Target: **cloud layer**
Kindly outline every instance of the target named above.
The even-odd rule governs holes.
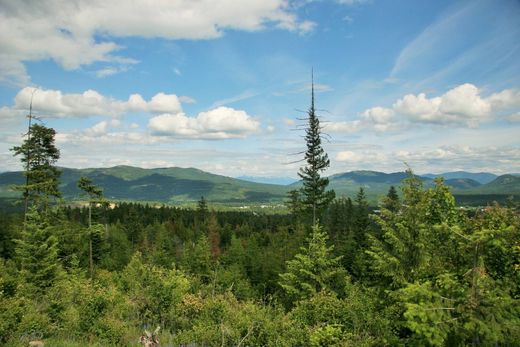
[[[304,32],[312,30],[314,23],[299,20],[285,0],[249,0],[245,1],[207,0],[196,1],[186,0],[175,0],[150,2],[145,0],[126,1],[122,0],[105,1],[101,0],[45,1],[38,2],[22,0],[11,2],[0,2],[0,60],[2,64],[0,68],[0,82],[26,86],[30,80],[23,62],[51,59],[66,69],[70,70],[95,62],[110,62],[120,64],[134,64],[136,60],[118,55],[117,51],[122,48],[110,38],[117,37],[133,37],[179,39],[210,39],[220,37],[226,29],[234,29],[250,31],[260,30],[269,25],[285,30]],[[100,76],[105,76],[118,72],[119,68],[108,68],[98,72]]]

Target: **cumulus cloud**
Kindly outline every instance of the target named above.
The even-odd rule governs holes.
[[[81,66],[95,62],[105,62],[125,64],[132,64],[137,62],[116,54],[122,48],[111,39],[114,37],[125,37],[134,36],[147,38],[184,39],[210,39],[220,37],[226,29],[253,31],[260,30],[270,25],[280,29],[306,33],[314,28],[314,22],[300,21],[286,0],[250,0],[246,1],[208,0],[195,1],[185,0],[159,1],[152,4],[146,0],[127,1],[123,0],[106,1],[100,0],[74,0],[72,1],[14,1],[0,3],[0,47],[2,66],[0,70],[0,81],[17,84],[27,84],[29,79],[23,62],[51,59],[66,69],[76,69]],[[101,77],[117,72],[113,67],[97,71]]]
[[[520,148],[513,146],[482,146],[452,145],[451,146],[429,147],[411,150],[407,149],[395,149],[391,150],[379,149],[357,149],[341,151],[336,154],[335,160],[340,166],[346,164],[349,168],[392,171],[401,171],[405,169],[405,163],[422,172],[442,172],[458,170],[496,172],[508,173],[517,172],[520,168]]]
[[[409,121],[420,123],[453,124],[457,124],[466,125],[470,127],[476,127],[482,122],[488,120],[491,116],[491,104],[489,100],[481,97],[479,90],[476,86],[467,83],[454,88],[439,97],[429,98],[423,93],[416,95],[407,95],[395,102],[392,109],[397,113],[407,117]]]
[[[209,111],[199,113],[197,117],[188,117],[184,113],[170,114],[161,114],[150,119],[148,126],[154,135],[163,136],[169,136],[181,138],[210,139],[218,139],[243,138],[247,135],[255,132],[259,130],[259,122],[255,120],[244,111],[226,107],[219,107]]]
[[[124,101],[105,96],[94,90],[88,90],[82,93],[63,93],[58,90],[53,90],[37,89],[26,87],[21,90],[16,96],[14,106],[9,109],[18,110],[27,110],[32,98],[33,108],[36,114],[52,118],[81,117],[97,116],[96,115],[113,117],[117,117],[128,112],[137,112],[141,111],[145,112],[160,113],[168,112],[175,113],[182,112],[181,99],[174,94],[159,93],[152,97],[149,101],[145,101],[141,95],[137,94],[130,95],[129,99]]]
[[[360,114],[360,119],[348,122],[339,122],[327,124],[327,130],[341,132],[351,132],[363,129],[370,129],[376,132],[383,132],[406,129],[412,126],[420,124],[430,124],[458,126],[476,128],[482,123],[490,121],[501,116],[504,111],[510,111],[520,107],[520,89],[507,89],[483,98],[480,89],[471,84],[467,83],[456,87],[439,96],[430,98],[424,93],[406,95],[394,102],[391,107],[376,106],[366,110]],[[515,120],[515,114],[509,116],[509,120]]]
[[[488,99],[494,109],[499,109],[520,108],[520,89],[509,89],[496,93],[492,94]]]
[[[497,147],[493,146],[485,147],[477,147],[460,145],[454,146],[444,146],[437,148],[417,150],[413,151],[401,150],[391,153],[394,157],[413,166],[424,168],[429,166],[436,167],[438,171],[440,166],[444,166],[448,168],[460,170],[465,170],[469,169],[473,171],[478,170],[491,172],[495,172],[498,170],[506,172],[516,172],[520,167],[520,148],[516,147],[506,146]]]

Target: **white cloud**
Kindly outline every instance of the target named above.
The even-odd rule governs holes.
[[[182,103],[188,104],[192,104],[196,103],[196,100],[194,98],[187,96],[179,96],[179,101]]]
[[[508,89],[497,93],[492,94],[488,99],[491,104],[493,108],[507,109],[515,107],[520,107],[520,89]]]
[[[382,149],[351,149],[338,152],[335,157],[335,172],[341,172],[351,170],[361,169],[392,172],[405,170],[407,164],[420,173],[462,170],[475,172],[479,171],[499,173],[510,173],[520,171],[520,148],[516,146],[470,146],[457,144],[459,145],[424,147],[410,150],[405,148]]]
[[[355,121],[335,122],[324,123],[323,127],[326,132],[347,133],[351,133],[359,131],[364,126],[362,122],[359,120],[353,120]]]
[[[148,104],[148,110],[159,113],[170,112],[175,112],[175,110],[181,110],[181,105],[179,100],[177,96],[173,94],[159,93],[153,96],[151,100]]]
[[[479,89],[475,86],[471,84],[464,84],[450,90],[441,96],[428,99],[424,93],[422,93],[416,96],[411,94],[405,96],[394,104],[393,108],[396,112],[405,116],[412,122],[425,123],[450,124],[464,124],[471,127],[476,127],[483,121],[488,120],[491,115],[491,106],[490,102],[479,95]]]
[[[16,95],[13,110],[27,110],[33,96],[33,109],[36,114],[51,118],[82,117],[86,117],[98,115],[103,116],[117,117],[127,112],[137,112],[142,111],[146,112],[161,113],[168,112],[175,113],[182,112],[181,102],[175,94],[158,93],[147,102],[138,94],[134,94],[129,97],[127,101],[118,100],[110,97],[105,96],[94,90],[88,90],[82,93],[63,93],[58,90],[51,90],[37,89],[34,93],[34,88],[25,87]]]
[[[362,157],[360,154],[352,152],[353,151],[341,151],[343,152],[339,152],[336,156],[336,160],[339,161],[346,161],[357,162],[361,161]]]
[[[124,67],[109,66],[95,71],[95,75],[99,78],[102,78],[114,75],[128,70],[128,68],[123,66]]]
[[[169,136],[181,138],[215,139],[243,138],[247,135],[255,132],[259,130],[259,122],[252,118],[244,111],[226,107],[219,107],[209,111],[199,113],[197,117],[188,117],[184,113],[170,114],[164,114],[151,118],[148,125],[153,134],[161,136]]]
[[[110,132],[110,128],[106,122],[100,122],[90,128],[81,131],[65,132],[57,133],[55,138],[58,145],[62,146],[64,148],[69,148],[71,145],[82,149],[93,146],[97,146],[97,151],[101,153],[106,152],[106,145],[136,145],[140,146],[152,144],[156,144],[162,142],[160,138],[150,136],[146,133],[138,132]]]
[[[477,147],[462,145],[456,145],[452,146],[444,146],[436,148],[423,149],[414,151],[402,150],[392,153],[392,156],[422,170],[437,170],[437,172],[444,170],[468,170],[472,171],[503,172],[517,172],[520,168],[520,148],[516,147],[508,147],[504,146],[498,147],[491,146],[487,147]]]
[[[377,132],[385,132],[392,129],[395,123],[394,120],[395,112],[391,109],[380,107],[374,107],[363,112],[362,117],[363,121],[366,126],[371,127]]]
[[[253,31],[261,30],[270,25],[285,30],[300,32],[307,32],[313,29],[315,23],[299,20],[286,0],[251,0],[247,1],[205,0],[195,1],[185,0],[158,1],[151,4],[146,0],[127,1],[123,0],[106,1],[102,0],[75,0],[71,1],[44,1],[35,3],[31,1],[0,2],[0,47],[2,66],[0,70],[0,82],[22,85],[28,83],[29,79],[23,62],[51,59],[66,69],[76,69],[81,66],[95,62],[109,62],[127,65],[137,61],[116,55],[120,47],[110,38],[135,36],[144,38],[187,39],[210,39],[220,37],[226,29]],[[115,71],[108,68],[97,72],[103,77]]]
[[[480,96],[481,92],[475,85],[467,83],[458,86],[437,97],[428,98],[425,93],[409,94],[394,102],[391,108],[377,106],[366,110],[360,114],[360,119],[348,122],[335,122],[327,124],[327,130],[335,132],[353,132],[365,129],[370,129],[380,133],[398,130],[404,130],[420,124],[428,124],[458,126],[473,128],[479,127],[481,123],[487,122],[502,116],[501,113],[505,110],[510,111],[520,107],[520,91],[516,89],[507,89],[493,94],[487,97]],[[515,114],[509,116],[509,120],[515,121]]]
[[[103,121],[96,124],[92,127],[87,129],[86,132],[92,136],[97,136],[106,134],[108,130],[109,126],[107,121]]]

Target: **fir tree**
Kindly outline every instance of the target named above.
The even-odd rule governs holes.
[[[305,139],[307,148],[304,158],[307,164],[299,170],[298,175],[302,178],[303,184],[301,191],[303,196],[302,203],[304,209],[312,215],[313,225],[316,225],[318,217],[335,197],[335,194],[333,190],[326,191],[329,181],[327,177],[321,177],[321,173],[330,166],[330,161],[327,154],[324,150],[321,143],[321,128],[318,116],[316,114],[314,98],[314,86],[312,83],[311,101],[311,105],[308,111],[307,116],[308,126],[307,124]]]

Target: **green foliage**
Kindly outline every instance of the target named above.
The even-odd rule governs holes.
[[[16,240],[16,258],[21,268],[20,273],[28,286],[37,290],[41,291],[51,286],[60,274],[60,266],[58,260],[58,249],[56,236],[52,234],[52,229],[45,217],[38,212],[34,206],[26,214],[27,219],[25,228],[21,234],[21,239]]]
[[[280,274],[280,285],[287,295],[289,302],[293,302],[308,298],[323,290],[333,290],[337,289],[337,281],[346,275],[346,274],[339,265],[341,257],[332,257],[333,246],[327,246],[328,235],[322,231],[320,226],[316,225],[312,227],[312,232],[307,241],[308,243],[307,247],[302,247],[301,252],[292,259],[287,262],[287,272]]]
[[[318,293],[306,300],[301,300],[289,314],[295,325],[303,330],[297,345],[332,346],[381,346],[388,345],[396,339],[392,335],[392,324],[377,305],[377,297],[372,293],[361,286],[344,281],[345,291],[345,297],[341,299],[331,292],[323,291]]]
[[[190,283],[184,274],[178,270],[174,269],[166,269],[152,265],[144,264],[140,253],[136,253],[121,275],[122,285],[137,311],[139,321],[144,324],[151,325],[172,326],[178,314],[177,309],[177,305],[181,302],[189,287]]]
[[[433,239],[440,237],[439,232],[442,228],[435,230],[434,226],[440,223],[453,223],[456,218],[456,211],[453,198],[440,179],[434,188],[424,191],[420,180],[410,172],[409,178],[405,182],[402,188],[403,194],[403,201],[399,210],[393,211],[383,208],[380,214],[373,217],[381,231],[379,235],[374,234],[369,237],[369,248],[365,251],[370,258],[372,271],[386,283],[390,284],[392,288],[399,288],[432,271],[431,265],[432,253],[440,251],[433,246]],[[451,216],[447,218],[443,216]]]
[[[103,196],[102,195],[103,190],[93,184],[91,179],[87,177],[83,176],[79,178],[78,184],[78,188],[79,188],[83,191],[89,196],[90,200],[99,199]]]

